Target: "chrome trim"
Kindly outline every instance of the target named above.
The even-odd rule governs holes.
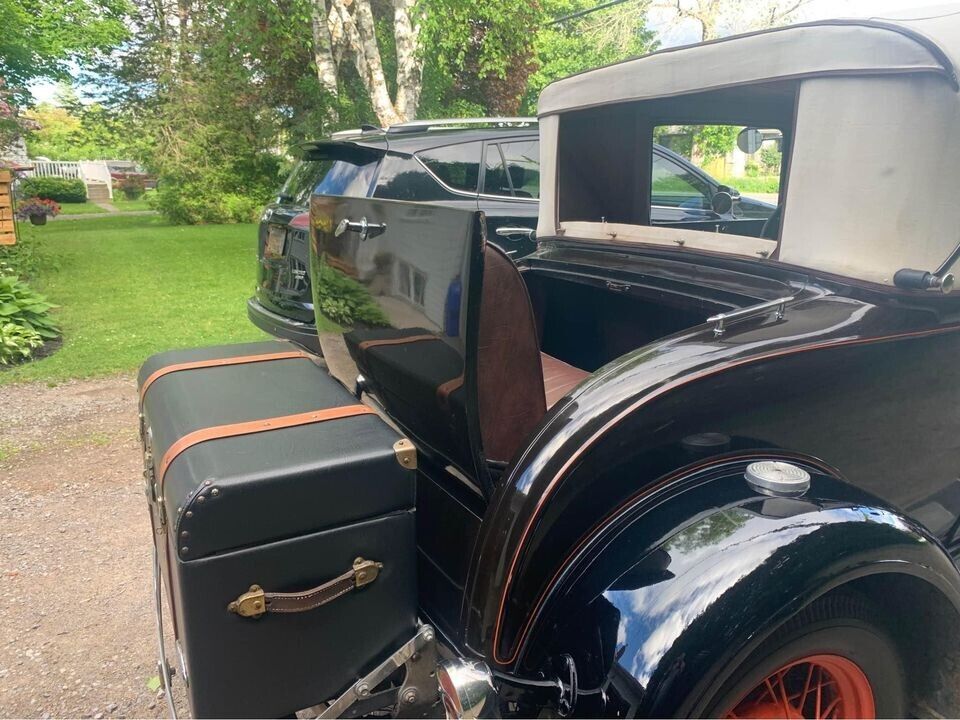
[[[501,201],[514,202],[518,202],[526,204],[539,204],[539,198],[523,198],[512,196],[496,195],[479,192],[469,192],[453,188],[448,185],[431,170],[423,161],[418,154],[414,154],[413,157],[434,180],[442,187],[449,192],[456,195],[472,199],[480,198]],[[508,140],[514,142],[520,141],[520,138]],[[505,139],[497,142],[508,142]]]
[[[154,601],[156,616],[156,622],[158,642],[158,670],[167,704],[170,718],[177,720],[178,716],[173,697],[172,686],[172,674],[166,659],[166,654],[162,613],[162,583],[159,556],[155,541],[153,545],[153,569]]]
[[[764,460],[750,463],[745,470],[745,478],[749,486],[756,491],[766,495],[774,496],[793,497],[801,496],[809,490],[811,482],[811,476],[807,471],[795,464],[778,460]]]
[[[783,320],[786,304],[794,300],[796,296],[789,296],[767,301],[762,303],[726,313],[721,313],[707,318],[706,322],[714,325],[713,331],[716,338],[724,334],[727,324],[760,316],[771,310],[776,310],[776,320]]]
[[[520,241],[521,238],[532,239],[535,233],[535,229],[516,226],[503,226],[496,229],[495,234],[501,237],[515,241]]]
[[[432,120],[415,120],[391,125],[385,130],[389,134],[395,134],[410,133],[433,128],[446,128],[476,125],[486,125],[497,126],[506,124],[517,125],[515,124],[537,125],[539,120],[535,117],[521,117],[484,117],[462,118],[451,118]]]
[[[447,720],[490,718],[499,718],[498,698],[493,681],[493,676],[487,664],[479,660],[455,659],[442,662],[437,669],[437,678]]]

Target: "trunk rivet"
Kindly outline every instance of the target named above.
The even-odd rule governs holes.
[[[403,697],[403,701],[408,704],[412,704],[416,702],[417,698],[417,692],[414,688],[410,688],[404,692]]]
[[[193,511],[187,511],[185,515],[186,515],[187,518],[192,518],[193,516]]]
[[[189,532],[185,530],[181,532],[181,536],[182,538],[186,538],[189,536]]]
[[[181,549],[181,553],[185,554],[189,551],[189,547],[187,546],[183,546]]]
[[[217,488],[213,488],[210,492],[212,496],[218,496],[220,492],[221,491]]]
[[[203,502],[207,499],[206,498],[204,495],[200,495],[197,497],[197,501],[202,503]]]

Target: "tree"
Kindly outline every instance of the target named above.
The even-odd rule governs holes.
[[[29,100],[27,85],[32,81],[43,78],[65,78],[69,76],[69,62],[86,59],[98,52],[113,48],[128,36],[125,20],[129,7],[126,0],[1,0],[0,9],[0,72],[17,105],[25,105]]]
[[[708,41],[726,35],[753,30],[778,26],[792,21],[798,13],[811,0],[654,0],[653,6],[664,10],[673,15],[674,22],[692,21],[699,26],[700,41]]]
[[[580,72],[651,52],[657,48],[655,33],[646,28],[646,11],[650,0],[630,0],[623,4],[558,23],[545,24],[535,35],[534,54],[537,69],[530,75],[524,103],[527,110],[534,113],[539,92],[550,82]],[[560,18],[595,7],[595,0],[552,0],[544,8],[549,17]]]

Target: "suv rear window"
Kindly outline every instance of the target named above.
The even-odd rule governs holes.
[[[306,206],[313,189],[321,178],[325,176],[332,164],[330,160],[314,160],[302,159],[297,162],[280,191],[280,203],[292,203],[297,205]]]
[[[471,142],[462,144],[442,147],[418,153],[417,157],[445,184],[449,187],[458,190],[473,193],[477,193],[482,147],[482,142]]]
[[[309,203],[309,196],[314,193],[358,197],[366,197],[369,193],[379,162],[379,156],[365,154],[357,157],[340,159],[324,158],[319,159],[309,158],[300,160],[294,168],[281,190],[280,201],[305,206]]]

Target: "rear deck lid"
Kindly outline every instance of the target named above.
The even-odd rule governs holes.
[[[321,347],[332,373],[351,388],[360,374],[394,420],[421,446],[439,454],[473,477],[480,470],[475,384],[476,312],[467,311],[477,307],[484,237],[481,213],[415,203],[313,195],[311,207],[311,271],[314,303]]]

